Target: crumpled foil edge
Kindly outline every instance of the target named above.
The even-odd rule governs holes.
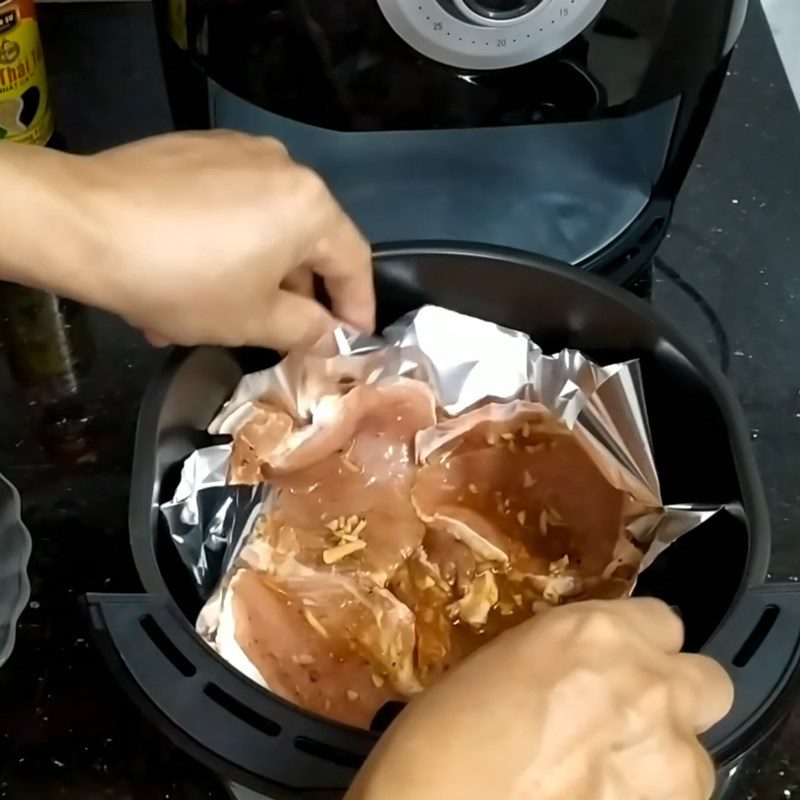
[[[719,511],[721,506],[689,503],[663,506],[653,454],[639,363],[634,360],[601,366],[573,348],[548,355],[524,333],[434,306],[426,306],[389,325],[382,337],[366,336],[343,326],[336,329],[326,352],[295,353],[269,369],[245,375],[209,427],[209,433],[234,435],[251,417],[253,401],[265,397],[301,421],[311,422],[320,399],[331,394],[341,377],[370,384],[396,375],[428,382],[442,410],[452,417],[490,401],[525,400],[542,403],[557,417],[596,446],[599,465],[611,482],[634,495],[648,508],[629,525],[630,537],[648,545],[637,574],[650,566],[672,543]],[[196,450],[185,460],[180,481],[172,499],[161,506],[172,538],[204,601],[214,596],[222,603],[220,591],[269,495],[269,486],[230,486],[226,480],[232,445],[224,444]],[[198,621],[198,630],[210,636],[221,607],[210,602]]]

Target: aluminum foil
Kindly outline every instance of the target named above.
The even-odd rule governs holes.
[[[253,401],[261,399],[283,408],[299,422],[310,423],[322,413],[327,398],[340,395],[341,380],[370,384],[401,375],[428,382],[443,412],[453,416],[490,402],[503,403],[519,400],[541,403],[577,434],[593,445],[593,458],[612,485],[633,495],[641,511],[626,521],[628,538],[619,544],[623,549],[633,541],[645,554],[637,570],[645,570],[664,549],[719,510],[718,506],[687,504],[663,506],[652,450],[639,364],[635,360],[601,366],[575,350],[566,349],[548,356],[526,334],[438,307],[425,306],[388,327],[381,337],[368,337],[342,327],[336,330],[331,341],[309,353],[294,353],[272,368],[245,376],[209,427],[209,433],[234,435],[253,415]],[[197,624],[201,634],[212,632],[222,604],[221,590],[270,495],[270,486],[230,486],[225,482],[232,446],[220,445],[195,451],[184,464],[181,480],[172,500],[162,506],[172,537],[204,600],[211,598]]]
[[[201,449],[194,452],[184,462],[181,479],[172,500],[161,505],[172,538],[184,563],[191,572],[202,598],[207,598],[230,567],[259,514],[268,493],[268,486],[228,486],[226,478],[232,448],[230,443]]]

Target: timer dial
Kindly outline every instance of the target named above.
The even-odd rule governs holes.
[[[605,5],[606,0],[377,0],[379,7],[396,34],[417,51],[432,59],[458,68],[482,70],[502,69],[527,63],[543,57],[561,48],[587,28]]]

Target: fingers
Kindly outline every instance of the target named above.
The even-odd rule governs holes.
[[[325,332],[335,326],[335,321],[322,305],[312,299],[301,296],[290,291],[279,290],[268,312],[251,326],[246,335],[246,344],[266,347],[285,352],[298,347],[312,346]]]
[[[280,288],[310,299],[314,299],[314,273],[310,267],[303,266],[296,269],[284,278],[280,286]]]
[[[159,348],[163,348],[169,346],[169,340],[161,336],[153,330],[144,330],[143,333],[149,344],[154,347]]]
[[[370,246],[343,211],[338,209],[329,228],[315,245],[308,262],[314,272],[323,278],[331,303],[334,316],[365,332],[373,332],[375,324],[375,300]]]
[[[375,301],[370,247],[355,225],[336,201],[319,175],[305,166],[293,164],[284,174],[286,184],[285,198],[286,224],[285,237],[295,239],[297,246],[295,253],[298,262],[287,264],[287,276],[292,276],[287,287],[295,290],[298,269],[306,269],[323,278],[331,303],[334,316],[365,332],[372,332],[375,324]]]
[[[712,796],[716,780],[715,772],[711,758],[695,738],[677,738],[671,735],[667,726],[646,731],[638,738],[627,742],[625,746],[618,746],[609,758],[610,769],[606,769],[606,776],[613,775],[619,782],[615,792],[606,792],[603,797],[614,798],[635,798],[651,800],[707,800]]]
[[[666,604],[653,598],[640,597],[627,599],[619,602],[615,610],[629,627],[635,630],[644,638],[656,647],[666,653],[672,654],[679,653],[683,645],[684,639],[684,630],[682,621]]]
[[[697,740],[693,740],[688,743],[688,747],[693,751],[696,777],[699,798],[702,800],[707,800],[712,797],[716,786],[716,772],[711,756]]]
[[[683,642],[684,634],[682,621],[663,602],[650,598],[631,598],[622,600],[600,601],[590,601],[572,606],[578,613],[588,613],[599,616],[597,620],[598,627],[602,627],[603,618],[607,617],[606,626],[616,625],[620,631],[634,631],[648,644],[667,654],[674,654],[680,652]]]
[[[672,687],[676,711],[696,733],[704,732],[722,719],[731,709],[734,697],[732,681],[723,668],[710,658],[694,654],[680,653],[684,636],[682,621],[664,603],[651,598],[634,598],[624,600],[579,604],[573,607],[578,610],[582,604],[587,613],[587,620],[591,621],[594,615],[598,636],[603,633],[603,623],[615,623],[619,629],[634,632],[651,646],[670,657],[666,660],[659,655],[657,670]],[[652,667],[657,663],[648,658]]]
[[[684,704],[684,712],[697,733],[702,733],[725,717],[733,705],[734,691],[732,680],[724,669],[712,659],[698,654],[678,654],[671,662],[676,689]]]

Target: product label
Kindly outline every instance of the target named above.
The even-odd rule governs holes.
[[[53,133],[54,119],[33,0],[0,0],[0,141],[4,140],[43,145],[47,143]]]
[[[168,0],[168,26],[171,38],[183,50],[188,50],[186,13],[186,0]]]

